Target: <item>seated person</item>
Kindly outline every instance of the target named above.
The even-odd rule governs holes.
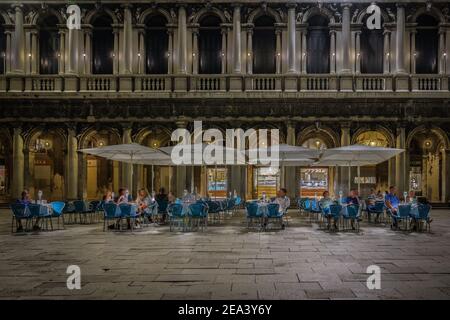
[[[116,204],[127,203],[129,202],[129,194],[128,189],[124,188],[120,188],[122,189],[119,189],[119,196],[116,202]]]
[[[30,199],[29,191],[25,189],[25,190],[22,191],[20,199],[17,199],[16,203],[19,203],[24,205],[27,206],[33,202]],[[21,219],[17,219],[17,232],[19,232],[23,231],[23,227]],[[38,216],[37,218],[34,225],[33,226],[33,230],[40,230],[39,223],[40,219]]]
[[[375,193],[375,189],[373,188],[371,188],[370,191],[370,193],[367,198],[367,203],[368,207],[370,205],[374,205],[376,200],[377,196]]]
[[[284,214],[290,206],[290,200],[288,196],[287,195],[287,191],[285,188],[281,188],[281,189],[277,191],[277,196],[273,201],[273,203],[275,203],[279,204],[279,212]]]
[[[171,190],[168,194],[167,199],[169,204],[177,203],[177,200],[179,199],[177,199],[172,191]]]
[[[322,199],[319,201],[319,205],[322,210],[322,211],[327,219],[327,228],[330,229],[331,227],[331,218],[332,218],[330,214],[330,205],[334,204],[334,201],[330,198],[329,193],[328,191],[325,191],[324,190]],[[333,219],[334,221],[334,228],[337,229],[337,219]]]
[[[353,189],[351,190],[350,190],[349,194],[345,201],[345,206],[355,205],[359,206],[358,209],[358,217],[360,216],[361,202],[359,198],[357,190]],[[355,229],[354,222],[355,221],[351,220],[351,226],[353,230]]]
[[[389,193],[386,195],[385,199],[385,203],[386,207],[392,218],[392,226],[396,228],[398,227],[397,215],[398,211],[398,207],[400,202],[398,197],[396,195],[397,190],[395,186],[391,186],[389,189]]]
[[[376,201],[384,201],[384,196],[382,192],[380,191],[382,190],[378,190],[377,194],[376,195]]]
[[[159,193],[157,194],[155,199],[157,200],[155,201],[166,201],[168,200],[168,196],[165,192],[165,187],[164,189],[163,187],[159,189]]]
[[[107,190],[105,194],[103,196],[102,201],[105,203],[111,202],[113,201],[112,192],[109,190]]]

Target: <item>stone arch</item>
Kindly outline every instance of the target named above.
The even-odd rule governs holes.
[[[2,10],[0,10],[0,15],[3,20],[4,24],[4,25],[8,25],[13,24],[13,23],[10,17],[6,11]]]
[[[64,129],[60,128],[52,129],[54,128],[38,127],[37,127],[30,130],[23,135],[24,137],[24,145],[27,150],[30,150],[32,147],[32,142],[36,139],[41,135],[51,132],[56,133],[61,140],[64,146],[66,144],[67,140],[67,135]]]
[[[11,134],[9,130],[5,128],[0,128],[0,142],[6,144],[8,148],[12,148],[12,138]]]
[[[119,21],[116,15],[113,11],[108,8],[104,7],[102,7],[102,8],[90,11],[91,12],[88,12],[84,20],[86,24],[92,24],[93,21],[99,16],[103,14],[105,14],[110,17],[113,21],[113,24],[119,24]]]
[[[158,15],[162,15],[166,20],[168,25],[169,24],[176,24],[176,22],[173,18],[169,11],[166,10],[162,8],[147,8],[147,9],[143,11],[139,17],[138,21],[138,24],[144,24],[146,20],[150,17]]]
[[[326,126],[321,126],[319,127],[312,125],[303,129],[297,134],[296,141],[296,145],[301,145],[307,140],[311,138],[317,137],[322,139],[328,148],[338,147],[340,144],[339,140],[339,136],[334,132],[334,130]]]
[[[99,132],[103,131],[104,130],[100,129],[94,127],[90,127],[82,132],[79,136],[78,134],[78,139],[79,149],[87,148],[89,147],[87,144],[89,140],[99,134]],[[107,128],[103,129],[109,132],[111,136],[114,136],[111,138],[116,138],[120,144],[121,138],[120,134],[118,130],[113,128],[111,128],[105,129]]]
[[[302,18],[302,23],[308,23],[308,20],[312,17],[317,15],[321,15],[326,17],[329,21],[329,25],[335,23],[334,15],[333,14],[329,9],[322,7],[315,6],[313,7],[312,7],[306,11]]]
[[[231,22],[229,18],[228,19],[224,12],[219,9],[215,7],[207,8],[205,7],[190,16],[188,20],[192,23],[194,24],[198,24],[199,22],[203,17],[211,14],[217,16],[221,21],[221,23],[227,23]]]
[[[33,15],[31,19],[30,24],[34,25],[38,25],[41,21],[39,20],[51,16],[55,16],[57,19],[59,24],[65,24],[65,21],[61,13],[56,10],[51,8],[46,8],[48,9],[38,11]]]
[[[360,135],[366,132],[371,131],[376,131],[380,133],[385,136],[386,139],[389,147],[395,147],[395,137],[393,133],[387,128],[379,125],[374,128],[369,127],[367,126],[359,128],[356,131],[352,136],[351,140],[351,144],[356,144],[356,141],[359,136]]]
[[[256,130],[261,129],[269,129],[267,130],[274,129],[278,129],[279,131],[279,143],[282,144],[286,143],[286,136],[283,129],[281,125],[277,125],[273,123],[259,123],[252,125],[245,129],[243,130],[252,129]]]
[[[247,23],[254,23],[254,21],[258,18],[262,16],[267,15],[273,18],[274,18],[276,23],[282,23],[283,19],[279,13],[273,9],[268,7],[264,9],[260,7],[255,9],[249,14],[247,21]]]
[[[426,125],[422,125],[413,129],[408,135],[406,141],[406,148],[410,148],[411,143],[415,135],[420,132],[426,131],[430,131],[434,133],[438,137],[439,137],[444,144],[445,149],[449,149],[450,147],[450,140],[446,132],[440,128],[435,126],[427,127]]]
[[[361,10],[357,16],[356,21],[357,24],[362,24],[365,17],[366,17],[367,13],[366,11],[369,6],[368,6]],[[387,13],[383,8],[379,8],[381,9],[381,15],[383,19],[383,23],[388,23],[393,22],[392,20]]]
[[[445,17],[439,9],[433,6],[429,9],[425,7],[423,7],[419,8],[416,12],[409,17],[409,22],[415,23],[416,22],[418,17],[422,15],[429,15],[435,18],[439,23],[443,23],[447,22]]]
[[[146,138],[157,131],[160,131],[159,134],[167,136],[160,142],[165,142],[160,144],[160,146],[165,146],[166,144],[169,145],[171,141],[170,136],[171,138],[171,132],[169,128],[159,125],[153,125],[141,129],[134,135],[133,139],[136,143],[141,144],[145,141]]]

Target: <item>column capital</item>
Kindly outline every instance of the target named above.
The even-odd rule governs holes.
[[[131,122],[123,122],[125,123],[121,123],[122,131],[124,132],[130,130],[131,132],[133,125]]]
[[[19,3],[15,3],[10,6],[16,11],[14,12],[20,12],[18,11],[22,12],[23,6],[23,4]]]
[[[399,8],[405,8],[407,6],[406,3],[396,3],[396,7]]]
[[[133,8],[133,5],[130,3],[124,3],[119,6],[124,9],[129,9]]]
[[[240,3],[234,3],[230,5],[236,10],[237,9],[239,9],[239,11],[242,6],[242,4]]]
[[[189,123],[185,120],[179,120],[175,122],[175,123],[177,127],[177,128],[182,129],[186,129],[187,127],[187,123]]]
[[[345,2],[341,4],[341,7],[344,8],[348,8],[349,9],[352,5],[352,4],[348,2]]]
[[[350,129],[351,125],[351,122],[342,122],[340,126],[341,128],[341,130],[345,130]]]
[[[297,6],[297,4],[295,3],[287,3],[286,6],[288,9],[295,9]]]

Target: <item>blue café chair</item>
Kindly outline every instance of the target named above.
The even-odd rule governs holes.
[[[408,230],[408,223],[410,219],[411,207],[410,203],[406,205],[404,204],[401,205],[399,205],[397,215],[397,225],[398,227],[398,223],[403,222],[404,228],[404,230]]]
[[[220,214],[222,209],[220,203],[216,201],[206,201],[205,203],[208,207],[208,212],[210,217],[212,217],[212,221],[214,224],[217,220],[218,223],[220,223]]]
[[[172,227],[176,224],[177,224],[179,229],[181,226],[183,231],[184,231],[186,227],[185,220],[186,217],[183,212],[183,208],[182,204],[172,203],[174,204],[169,204],[167,208],[167,212],[169,219],[169,230],[172,231]]]
[[[125,219],[128,223],[129,221],[131,231],[133,232],[136,219],[140,216],[136,213],[135,206],[134,208],[131,204],[125,203],[121,203],[120,205],[119,203],[120,215],[119,224],[119,228],[121,231],[122,224],[122,220]]]
[[[251,224],[252,225],[254,220],[258,221],[257,222],[258,228],[261,229],[262,227],[262,217],[263,219],[262,213],[258,210],[258,206],[257,202],[247,202],[245,205],[246,210],[247,228],[248,229],[250,229]]]
[[[341,216],[342,210],[342,205],[338,204],[331,204],[329,208],[330,208],[330,212],[329,213],[330,219],[333,219],[335,223],[334,225],[338,228],[339,222]],[[338,229],[334,230],[337,231],[338,231]],[[330,228],[332,227],[330,226],[329,226]]]
[[[76,200],[73,202],[75,214],[79,216],[80,220],[80,223],[83,224],[83,223],[87,224],[88,218],[92,213],[92,212],[87,203],[83,200]],[[92,220],[92,219],[90,216],[89,219],[90,223]]]
[[[368,222],[371,222],[371,218],[372,214],[375,214],[376,216],[374,222],[380,222],[379,219],[380,215],[383,216],[384,216],[384,212],[385,206],[384,201],[376,201],[374,205],[368,205],[367,208]]]
[[[277,203],[271,203],[267,205],[267,226],[271,220],[272,221],[273,221],[280,224],[280,229],[283,229],[283,217],[284,213],[279,211],[279,204]]]
[[[75,208],[73,204],[73,202],[66,201],[65,204],[65,206],[63,210],[63,213],[67,218],[65,222],[66,224],[76,223],[76,218],[77,214],[75,212]]]
[[[429,216],[429,214],[431,210],[431,205],[427,204],[423,204],[422,203],[418,204],[418,215],[416,219],[417,219],[418,227],[418,231],[422,231],[422,225],[424,221],[426,224],[426,231],[432,232],[431,231],[431,220]]]
[[[318,221],[319,220],[319,216],[321,213],[321,209],[319,205],[319,201],[317,199],[313,199],[311,202],[310,213],[310,222],[312,222],[312,217],[314,217],[314,221]]]
[[[226,200],[226,212],[231,215],[233,214],[233,210],[235,205],[235,203],[234,199],[230,198]]]
[[[91,217],[94,223],[97,223],[99,218],[99,214],[101,211],[101,209],[102,201],[96,200],[94,200],[89,203],[89,209],[91,212]]]
[[[21,203],[14,203],[10,205],[12,216],[11,231],[13,234],[14,230],[14,222],[16,222],[16,233],[18,229],[18,221],[23,220],[25,220],[25,230],[29,229],[28,228],[28,223],[33,220],[32,219],[30,212],[26,205]]]
[[[150,223],[150,221],[154,222],[158,214],[158,206],[157,202],[153,202],[149,204],[149,205],[143,213],[143,220],[144,224],[148,226]]]
[[[106,231],[107,223],[109,221],[113,220],[116,227],[120,218],[120,210],[118,210],[118,206],[115,203],[111,202],[107,202],[103,204],[103,221],[104,219],[103,227],[103,231]]]
[[[346,209],[346,213],[347,214],[343,215],[344,228],[349,225],[348,224],[349,221],[356,225],[355,229],[358,233],[360,228],[359,223],[359,205],[348,205]],[[349,228],[345,229],[348,230],[348,229]]]
[[[156,200],[158,207],[157,212],[159,219],[159,221],[163,221],[164,220],[164,216],[167,214],[168,200],[165,200],[160,199]]]
[[[60,227],[60,220],[62,220],[62,225],[63,229],[65,229],[63,211],[64,211],[65,203],[65,202],[60,201],[56,201],[50,203],[52,210],[52,218],[57,218],[58,226],[59,229]]]
[[[233,214],[235,214],[240,206],[242,202],[242,201],[241,197],[237,196],[234,200]]]
[[[200,225],[202,229],[207,228],[208,214],[208,207],[205,205],[201,203],[194,203],[189,205],[188,210],[189,208],[188,213],[190,225],[190,229],[192,230],[193,223],[197,225],[197,229]]]
[[[45,225],[45,229],[48,230],[48,222],[50,222],[51,231],[52,229],[53,231],[53,226],[51,218],[52,217],[52,213],[46,208],[39,204],[29,204],[28,207],[30,211],[31,217],[34,219],[40,219],[40,224],[43,228]]]

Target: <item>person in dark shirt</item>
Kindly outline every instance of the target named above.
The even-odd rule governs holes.
[[[352,189],[349,194],[349,195],[346,199],[346,204],[349,205],[359,205],[359,199],[355,190]]]
[[[21,194],[21,198],[19,199],[17,199],[16,203],[19,203],[24,205],[27,206],[32,203],[30,199],[28,190],[24,190]],[[17,219],[17,232],[19,232],[23,231],[23,227],[21,219]]]
[[[156,201],[168,201],[168,196],[165,192],[165,189],[160,187],[159,192],[156,196]]]

